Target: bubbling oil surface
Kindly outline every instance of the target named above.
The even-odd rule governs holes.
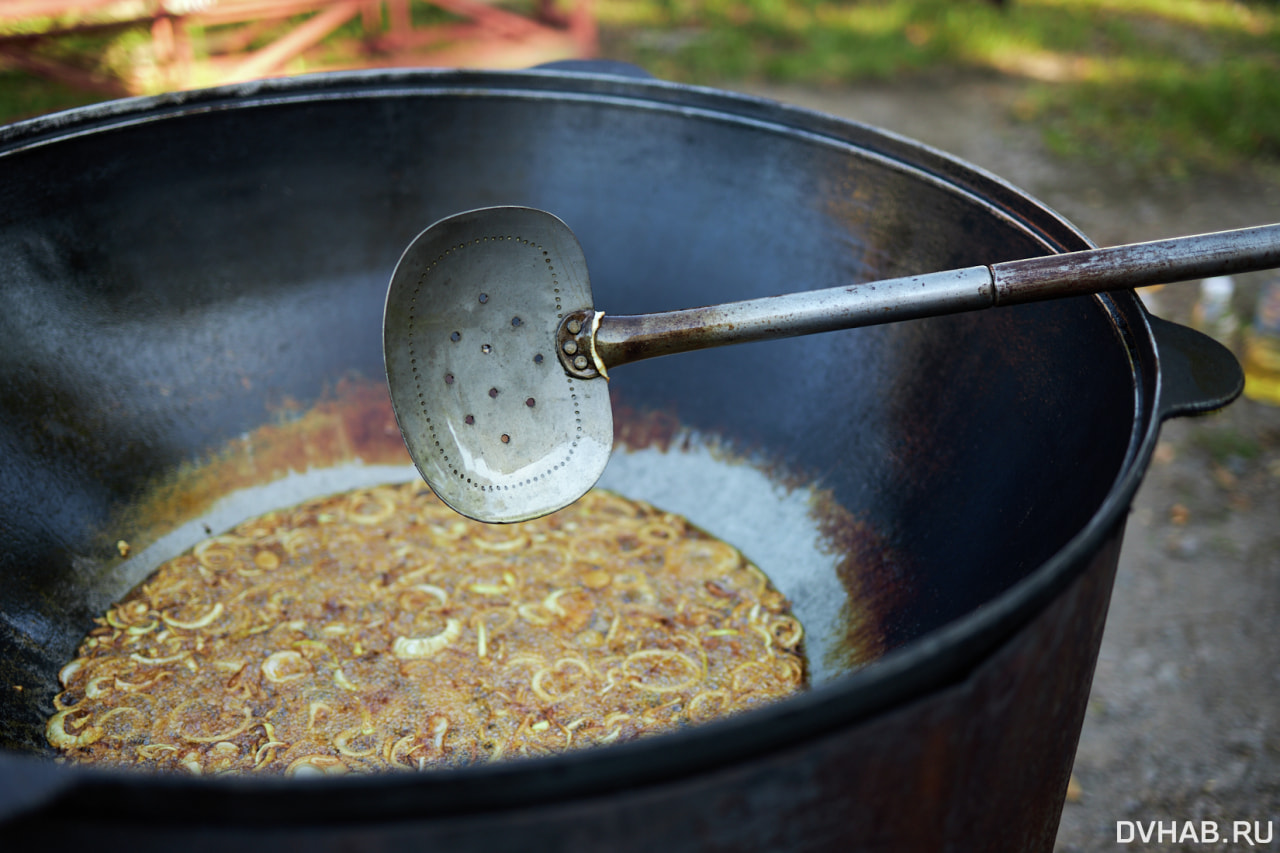
[[[441,768],[619,742],[735,713],[800,691],[807,681],[802,629],[782,594],[737,549],[700,531],[678,516],[600,489],[553,516],[515,525],[484,525],[461,518],[419,483],[356,489],[253,518],[167,562],[104,615],[60,674],[63,687],[47,727],[48,741],[71,761],[197,773],[259,772],[295,775]]]

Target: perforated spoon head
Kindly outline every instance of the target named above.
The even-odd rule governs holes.
[[[551,214],[529,208],[503,207],[472,211],[444,219],[424,231],[404,253],[391,281],[384,320],[384,355],[394,410],[412,458],[437,495],[459,512],[482,521],[520,521],[555,511],[586,493],[605,469],[612,445],[612,420],[606,370],[640,359],[715,346],[774,339],[1186,279],[1280,267],[1280,224],[1014,261],[634,317],[607,317],[594,309],[583,251],[566,224]]]
[[[505,207],[470,211],[443,219],[423,231],[404,252],[390,282],[384,316],[383,341],[387,378],[396,419],[415,466],[439,498],[464,516],[487,522],[515,522],[537,517],[567,506],[590,489],[605,469],[613,443],[613,423],[607,383],[568,377],[556,355],[556,330],[564,315],[593,307],[585,256],[571,229],[555,216],[532,208]]]

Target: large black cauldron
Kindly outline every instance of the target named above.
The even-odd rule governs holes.
[[[634,419],[627,442],[662,446],[679,464],[680,434],[719,445],[718,461],[772,477],[778,495],[810,494],[812,534],[830,569],[779,579],[803,612],[838,594],[852,596],[833,617],[807,621],[821,660],[814,689],[800,698],[697,730],[578,754],[423,775],[298,782],[108,774],[52,764],[42,740],[59,666],[129,577],[114,541],[155,541],[209,506],[176,501],[164,521],[131,510],[226,449],[269,422],[329,398],[342,383],[381,381],[380,328],[385,284],[402,248],[424,225],[458,210],[505,203],[554,211],[576,231],[586,251],[599,306],[621,313],[668,309],[1088,247],[1086,239],[1045,207],[989,175],[897,136],[773,103],[657,82],[549,71],[510,74],[386,72],[304,78],[90,107],[0,130],[0,713],[0,837],[43,847],[145,849],[732,850],[1050,849],[1078,736],[1127,510],[1165,417],[1224,404],[1238,391],[1239,371],[1226,353],[1195,334],[1151,318],[1128,292],[659,359],[619,370],[612,391]],[[765,519],[732,537],[748,554],[795,533]],[[732,531],[737,495],[724,496],[698,523]],[[675,501],[706,466],[674,464],[667,488]],[[361,455],[357,445],[324,457],[335,465]]]

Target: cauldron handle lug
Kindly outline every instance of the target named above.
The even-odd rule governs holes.
[[[1241,394],[1244,384],[1243,369],[1229,349],[1209,336],[1190,328],[1149,315],[1148,319],[1156,345],[1161,387],[1157,404],[1160,419],[1207,413],[1223,408]]]

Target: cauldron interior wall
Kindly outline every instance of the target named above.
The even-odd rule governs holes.
[[[576,230],[588,256],[599,308],[620,313],[688,306],[1016,257],[1084,244],[1068,227],[1047,220],[1036,227],[950,183],[929,159],[910,164],[882,151],[690,108],[524,91],[417,88],[355,92],[311,100],[283,95],[174,103],[165,122],[102,118],[103,130],[45,145],[25,140],[0,160],[0,507],[4,677],[33,689],[2,694],[7,747],[38,748],[57,666],[71,654],[97,611],[124,590],[98,587],[102,527],[154,477],[215,451],[223,442],[265,421],[285,397],[312,402],[345,371],[379,376],[382,299],[391,268],[412,236],[439,216],[488,204],[528,204],[554,211]],[[895,556],[883,583],[900,591],[882,617],[889,648],[906,643],[992,599],[1059,549],[1084,524],[1110,487],[1131,441],[1135,394],[1119,337],[1102,300],[1078,300],[694,354],[618,370],[613,393],[631,405],[672,409],[682,422],[754,451],[829,490],[841,505],[876,529]]]

